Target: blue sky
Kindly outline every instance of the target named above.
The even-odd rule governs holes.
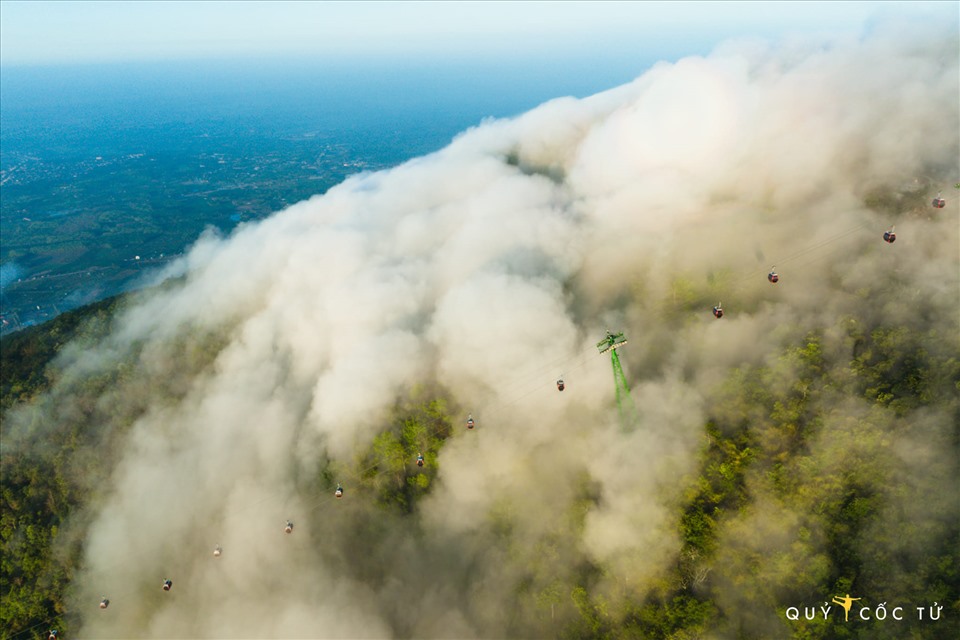
[[[923,20],[953,19],[956,3],[788,2],[358,2],[79,2],[50,2],[3,0],[0,4],[0,65],[20,65],[227,58],[307,56],[311,57],[440,55],[452,57],[507,57],[565,52],[572,55],[625,55],[656,52],[666,57],[708,50],[719,41],[738,36],[776,37],[791,33],[861,33],[874,19],[893,14]]]

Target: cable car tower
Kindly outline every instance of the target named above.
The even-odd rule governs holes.
[[[605,338],[596,344],[601,355],[610,351],[616,390],[616,400],[623,427],[627,428],[629,419],[635,417],[636,412],[618,355],[616,350],[628,342],[623,332],[613,333],[608,330]]]

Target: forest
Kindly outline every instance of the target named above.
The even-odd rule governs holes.
[[[549,559],[577,557],[576,543],[591,505],[602,499],[587,473],[549,531],[536,541],[537,553],[503,588],[513,594],[510,633],[525,636],[544,632],[530,620],[562,620],[562,638],[639,638],[764,637],[753,627],[734,627],[725,610],[767,605],[785,619],[788,607],[816,607],[841,594],[878,594],[866,604],[903,605],[906,619],[846,622],[838,615],[797,620],[790,628],[795,638],[939,638],[960,635],[960,529],[954,487],[942,486],[940,495],[916,496],[918,481],[897,468],[893,446],[905,432],[924,439],[930,413],[940,411],[953,418],[952,430],[932,445],[949,449],[953,461],[960,460],[960,361],[955,336],[935,326],[896,325],[849,316],[784,347],[771,365],[734,367],[712,393],[708,418],[702,425],[696,477],[691,478],[671,518],[682,542],[667,570],[643,598],[619,597],[593,589],[607,568],[582,559],[560,571]],[[52,627],[68,638],[77,618],[67,604],[71,582],[81,563],[89,519],[85,508],[98,500],[99,487],[111,473],[109,452],[121,446],[125,428],[145,407],[108,407],[96,401],[105,389],[132,389],[146,385],[172,397],[183,392],[156,379],[142,380],[132,360],[70,386],[75,399],[54,424],[40,425],[42,446],[4,424],[2,464],[2,625],[4,638],[41,638]],[[368,546],[347,550],[360,572],[371,546],[390,544],[390,528],[417,516],[420,501],[433,489],[439,454],[459,424],[452,411],[462,402],[437,385],[417,385],[394,406],[366,450],[346,469],[328,464],[316,478],[305,481],[322,491],[331,491],[338,474],[351,473],[361,481],[349,491],[375,506],[364,516],[378,522]],[[52,322],[4,338],[2,357],[2,410],[30,413],[60,374],[55,355],[69,340],[87,344],[104,336],[123,297],[64,314]],[[779,534],[756,513],[759,504],[791,522],[796,536],[771,557],[764,544],[765,527]],[[223,343],[206,338],[180,344],[183,361],[196,375],[211,365]],[[509,513],[492,513],[487,527],[501,541],[500,554],[512,554]],[[811,450],[811,442],[828,421],[841,424],[828,456]],[[927,500],[935,509],[928,519],[914,520],[902,498]],[[944,608],[937,621],[917,620],[915,608],[937,604]],[[918,536],[938,543],[918,550],[910,542]],[[425,457],[425,473],[409,464],[418,453]]]

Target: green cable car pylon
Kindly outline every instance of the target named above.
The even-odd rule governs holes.
[[[610,351],[616,390],[616,400],[623,428],[627,429],[637,421],[637,415],[617,352],[617,349],[628,343],[623,332],[613,333],[608,330],[606,337],[596,344],[601,355]]]

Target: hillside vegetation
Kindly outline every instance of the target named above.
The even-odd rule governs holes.
[[[960,636],[960,533],[955,486],[924,494],[953,471],[923,466],[923,453],[898,449],[899,443],[927,439],[930,448],[949,450],[960,461],[960,361],[955,336],[936,326],[898,325],[849,316],[784,347],[770,365],[734,367],[712,393],[708,420],[703,424],[698,476],[689,480],[673,522],[683,544],[670,569],[644,597],[595,589],[607,568],[585,560],[575,546],[587,511],[600,499],[587,473],[568,504],[556,504],[557,522],[537,544],[536,560],[500,586],[514,594],[515,611],[503,611],[510,633],[529,637],[556,628],[564,638],[651,638],[760,637],[735,625],[727,612],[737,610],[746,619],[762,604],[785,619],[788,607],[819,607],[835,596],[872,594],[866,605],[904,606],[905,621],[845,621],[837,614],[789,623],[796,638],[939,638]],[[43,394],[60,373],[54,357],[67,341],[91,342],[104,334],[117,299],[76,311],[3,340],[2,560],[0,622],[4,638],[40,637],[52,626],[68,637],[75,620],[68,604],[71,580],[79,569],[89,517],[85,507],[98,501],[98,486],[111,472],[108,453],[122,446],[124,428],[144,405],[97,402],[110,391],[140,393],[144,384],[156,385],[150,392],[176,397],[185,391],[138,375],[134,360],[119,361],[111,373],[71,382],[69,403]],[[455,428],[452,409],[460,404],[439,386],[418,386],[398,402],[367,450],[350,465],[327,463],[309,490],[329,492],[341,477],[353,478],[349,497],[375,505],[368,524],[377,531],[365,546],[345,550],[345,563],[359,580],[376,545],[390,545],[391,527],[402,528],[418,518],[418,505],[435,485],[439,453]],[[198,376],[212,363],[222,342],[209,335],[183,341],[181,365]],[[492,513],[488,533],[500,538],[505,559],[514,554],[510,511]],[[31,425],[43,437],[10,431],[9,413],[58,416],[55,423]],[[943,606],[938,621],[917,620],[916,607]],[[953,417],[952,430],[936,439],[936,416]],[[930,515],[917,520],[912,515],[914,501],[924,501]],[[832,433],[828,448],[813,444],[826,429]],[[422,471],[409,463],[420,452],[427,462]],[[915,539],[936,540],[934,545],[916,549]]]

